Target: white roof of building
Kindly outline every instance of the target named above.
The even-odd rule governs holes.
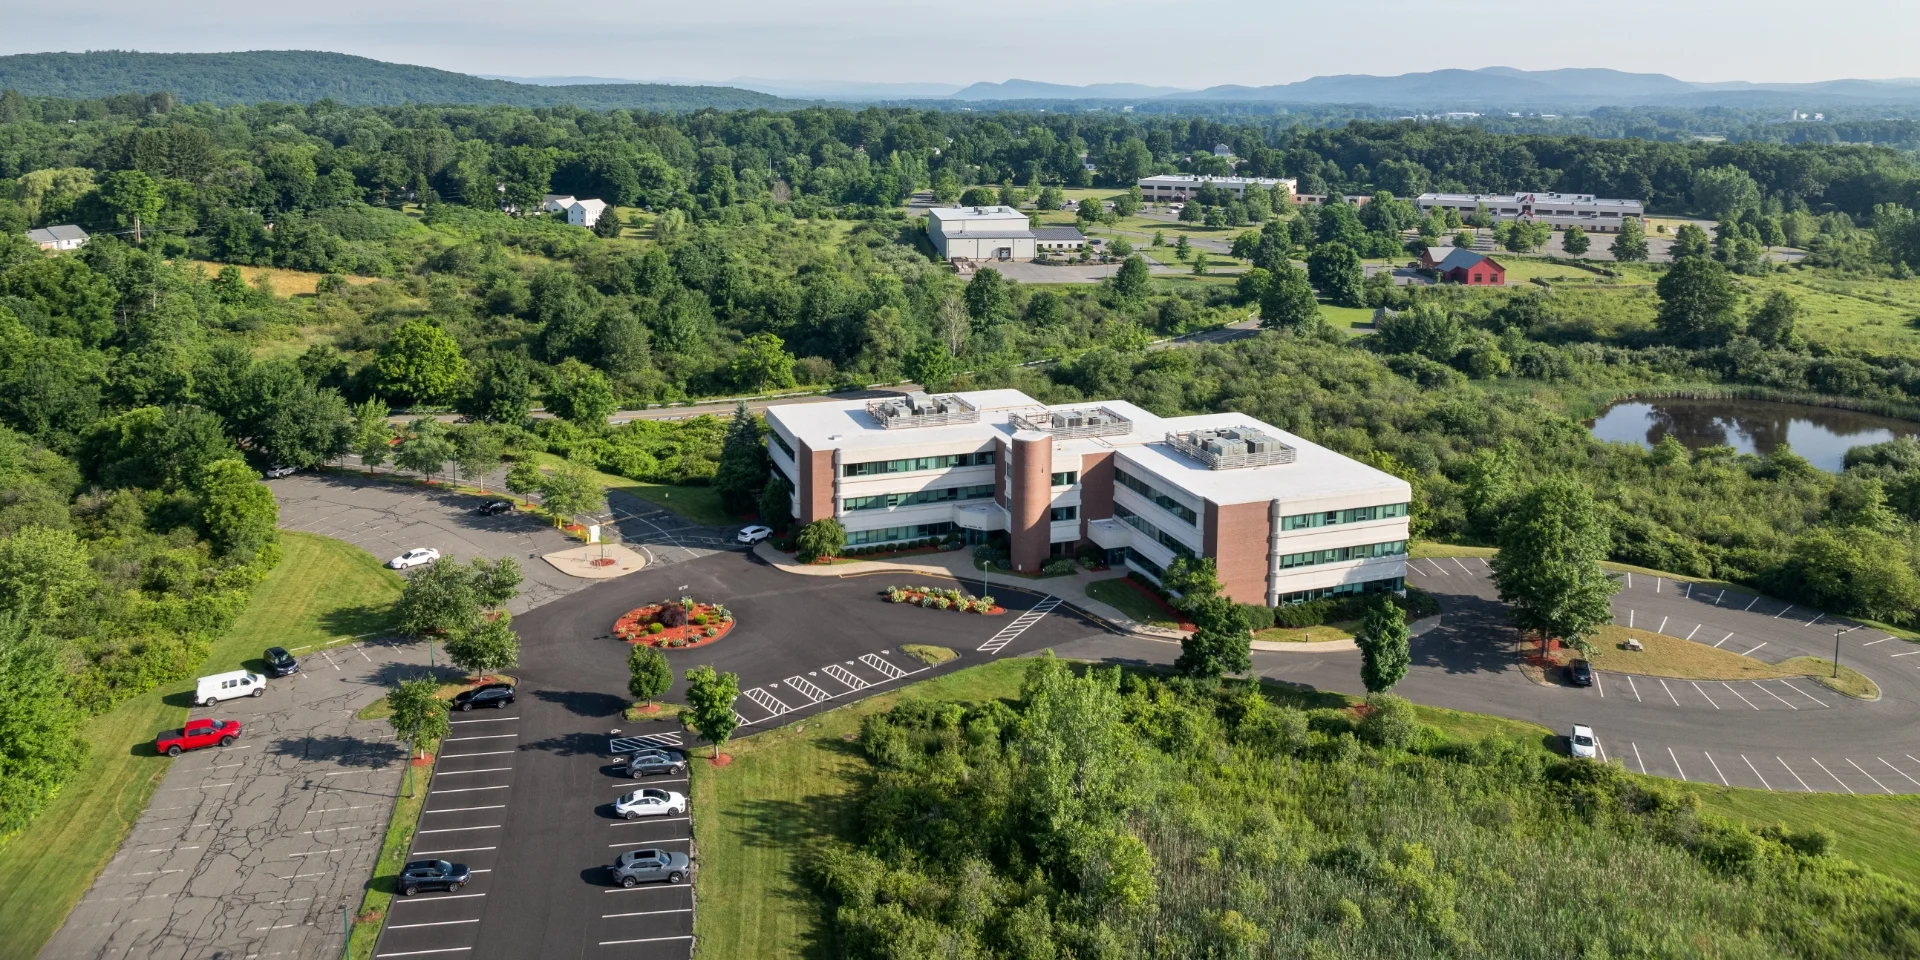
[[[936,207],[927,209],[929,217],[940,222],[958,222],[984,220],[997,220],[1018,219],[1023,221],[1027,219],[1026,215],[1011,206],[996,205],[979,207]]]
[[[587,211],[604,211],[607,205],[604,201],[596,199],[581,199],[579,200],[574,200],[570,206],[577,206]]]
[[[1599,198],[1591,194],[1523,193],[1495,195],[1427,192],[1416,198],[1416,204],[1446,203],[1451,204],[1499,203],[1566,204],[1599,207],[1614,207],[1636,210],[1643,209],[1643,204],[1639,200]]]
[[[29,230],[27,237],[37,243],[49,243],[76,240],[87,240],[89,236],[86,231],[76,225],[70,224],[64,224]]]
[[[889,459],[889,450],[946,446],[954,452],[986,449],[989,443],[1022,432],[1010,419],[1012,414],[1102,408],[1130,421],[1130,432],[1117,435],[1055,439],[1055,455],[1070,463],[1087,454],[1114,451],[1146,473],[1150,473],[1194,495],[1225,504],[1273,500],[1300,501],[1377,489],[1410,496],[1410,486],[1397,478],[1238,412],[1165,419],[1126,401],[1094,401],[1046,407],[1018,390],[963,391],[956,395],[979,410],[979,421],[889,430],[866,410],[867,401],[825,402],[771,405],[767,417],[814,451],[840,449],[847,461]],[[1166,443],[1166,434],[1221,427],[1254,427],[1296,450],[1295,461],[1289,464],[1215,470],[1178,452]]]

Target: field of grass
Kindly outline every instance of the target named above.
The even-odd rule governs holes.
[[[1771,792],[1761,790],[1712,788],[1697,791],[1703,808],[1756,826],[1783,823],[1799,830],[1825,828],[1836,835],[1835,854],[1909,883],[1920,885],[1920,795],[1901,796]]]
[[[1361,624],[1359,620],[1333,622],[1303,628],[1295,627],[1273,627],[1257,631],[1252,635],[1255,640],[1271,642],[1318,642],[1354,639]]]
[[[1786,290],[1800,302],[1803,311],[1797,325],[1809,342],[1839,346],[1846,346],[1906,357],[1920,356],[1920,328],[1915,322],[1920,316],[1920,278],[1904,280],[1887,278],[1845,279],[1830,277],[1821,271],[1797,270],[1741,279],[1741,283],[1760,297],[1775,289]]]
[[[53,935],[146,807],[171,761],[144,748],[157,731],[182,724],[187,714],[186,700],[195,682],[190,678],[146,693],[91,721],[84,731],[93,751],[77,778],[30,826],[0,850],[0,931],[0,960],[31,959]],[[362,550],[347,544],[308,534],[282,533],[283,561],[258,589],[248,607],[214,647],[200,673],[247,664],[258,670],[258,654],[268,646],[316,646],[347,642],[351,635],[383,629],[387,610],[399,591],[399,578]]]
[[[255,284],[262,275],[268,277],[274,293],[281,297],[312,295],[316,292],[318,282],[324,274],[272,267],[236,266],[249,285]],[[191,261],[204,269],[209,276],[215,276],[227,265],[208,261]],[[368,284],[374,282],[373,277],[345,276],[347,282],[353,284]]]
[[[736,526],[744,522],[726,512],[722,506],[717,489],[710,486],[685,486],[642,482],[604,472],[594,471],[604,489],[630,494],[668,510],[694,523],[719,527]],[[549,454],[539,454],[541,466],[550,467],[562,462],[562,458]]]
[[[1496,548],[1450,544],[1427,541],[1413,543],[1408,556],[1413,559],[1457,557],[1470,557],[1491,558],[1498,552]]]
[[[1125,584],[1123,577],[1092,581],[1086,585],[1086,592],[1091,598],[1114,608],[1130,619],[1152,626],[1174,630],[1178,625],[1167,611],[1145,596]]]
[[[1363,336],[1373,333],[1372,320],[1374,310],[1364,307],[1343,307],[1323,303],[1319,305],[1320,314],[1336,329],[1353,336]]]

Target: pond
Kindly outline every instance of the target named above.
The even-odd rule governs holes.
[[[1743,453],[1767,455],[1784,443],[1821,470],[1840,473],[1846,451],[1851,447],[1879,443],[1901,436],[1920,436],[1920,423],[1833,408],[1738,399],[1659,399],[1618,403],[1604,410],[1588,429],[1598,440],[1636,444],[1649,449],[1666,436],[1673,436],[1691,451],[1723,444]]]

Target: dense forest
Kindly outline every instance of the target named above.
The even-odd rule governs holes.
[[[220,53],[148,53],[129,51],[91,51],[83,53],[28,53],[0,56],[0,86],[36,96],[87,99],[162,92],[177,102],[227,104],[270,102],[307,103],[324,100],[354,106],[418,103],[451,104],[501,104],[526,107],[572,106],[587,109],[679,110],[777,108],[790,101],[739,88],[656,84],[605,84],[553,87],[517,83],[330,52],[285,50]]]
[[[1754,830],[1699,812],[1697,799],[1629,777],[1613,766],[1555,758],[1500,739],[1463,744],[1419,723],[1409,703],[1376,696],[1367,712],[1271,700],[1252,687],[1201,685],[1096,670],[1079,676],[1058,660],[1035,660],[1015,705],[908,702],[866,720],[859,742],[873,773],[859,791],[854,844],[826,843],[813,859],[811,875],[830,900],[836,946],[849,958],[996,957],[1420,958],[1425,957],[1906,957],[1920,950],[1914,890],[1828,855],[1831,837],[1819,831]]]
[[[1905,441],[1855,451],[1844,474],[1821,473],[1787,450],[1763,458],[1665,444],[1651,451],[1593,441],[1576,420],[1616,393],[1672,388],[1767,391],[1908,414],[1920,403],[1920,351],[1833,338],[1812,325],[1784,279],[1867,285],[1902,283],[1920,263],[1919,167],[1901,153],[1872,147],[1588,140],[1404,123],[1312,129],[1189,118],[818,109],[676,115],[500,107],[202,106],[144,97],[59,101],[0,93],[0,599],[8,685],[38,684],[31,730],[70,730],[77,717],[186,672],[274,556],[272,501],[252,472],[273,464],[316,466],[348,452],[422,472],[558,456],[641,481],[722,485],[731,508],[751,509],[763,470],[721,475],[722,426],[710,419],[608,426],[621,405],[912,379],[936,389],[1012,385],[1049,400],[1123,397],[1161,414],[1237,409],[1405,476],[1417,486],[1417,536],[1482,543],[1515,493],[1550,473],[1589,485],[1605,512],[1615,560],[1743,581],[1830,611],[1909,623],[1920,604],[1920,446]],[[936,259],[902,201],[915,192],[1057,207],[1065,187],[1095,188],[1115,203],[1080,207],[1089,227],[1138,203],[1126,186],[1149,170],[1217,172],[1211,144],[1228,141],[1251,169],[1374,198],[1364,207],[1275,205],[1270,194],[1200,196],[1189,214],[1232,246],[1247,267],[1231,278],[1153,276],[1137,255],[1100,283],[1028,285],[985,268],[965,281]],[[1644,238],[1621,235],[1616,265],[1587,269],[1616,286],[1406,290],[1363,278],[1362,258],[1404,259],[1407,231],[1436,240],[1464,225],[1418,215],[1404,197],[1428,185],[1475,190],[1592,188],[1719,220],[1672,234],[1674,264],[1644,265]],[[20,824],[73,767],[57,735],[40,755],[0,751],[0,832]],[[532,212],[547,191],[606,198],[619,208],[591,232]],[[1153,341],[1257,314],[1269,331],[1233,343],[1150,350]],[[50,256],[25,240],[27,227],[76,222],[96,233],[82,250]],[[1333,327],[1322,308],[1396,308],[1368,337]],[[241,266],[298,271],[308,287],[292,297]],[[460,411],[457,428],[424,418],[394,429],[391,412]],[[1792,267],[1764,255],[1783,242],[1808,254]],[[1540,239],[1508,227],[1500,240],[1517,251]]]

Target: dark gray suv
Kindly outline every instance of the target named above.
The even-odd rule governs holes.
[[[655,749],[638,751],[616,759],[615,766],[624,770],[626,776],[636,779],[645,776],[663,774],[680,774],[686,770],[686,762],[683,756]]]
[[[655,849],[641,849],[620,854],[609,868],[617,882],[623,887],[631,888],[643,882],[663,881],[673,884],[681,883],[687,877],[691,862],[686,854]]]
[[[471,872],[466,865],[452,863],[442,860],[425,860],[406,863],[396,885],[402,894],[410,897],[423,890],[457,891],[471,879]]]

